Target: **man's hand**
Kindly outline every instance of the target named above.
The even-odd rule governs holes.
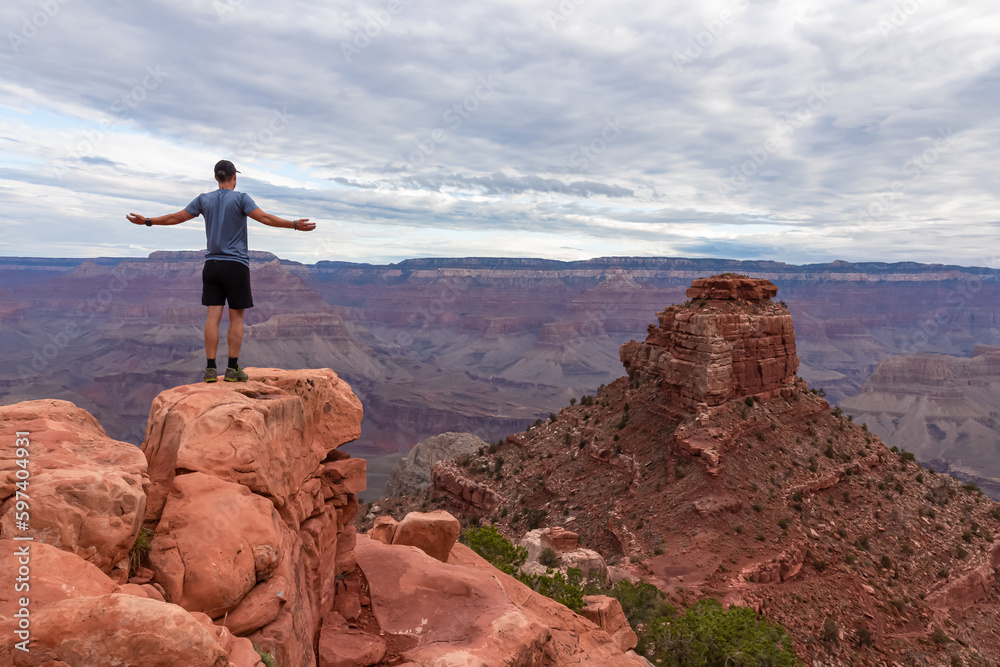
[[[146,219],[145,217],[135,213],[130,213],[125,217],[134,224],[140,225],[144,225]]]
[[[309,222],[309,219],[299,219],[294,221],[297,227],[298,231],[311,231],[316,228],[316,223]]]

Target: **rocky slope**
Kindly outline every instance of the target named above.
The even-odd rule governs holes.
[[[940,355],[908,355],[889,358],[881,363],[866,383],[862,394],[842,400],[840,406],[888,442],[897,443],[914,453],[926,465],[976,483],[995,498],[1000,496],[1000,406],[1000,347],[978,346],[969,358]]]
[[[383,500],[380,513],[401,512],[414,505],[445,507],[461,518],[494,521],[512,536],[542,525],[577,532],[581,544],[660,587],[675,604],[686,605],[705,595],[753,607],[787,628],[807,665],[943,664],[992,665],[1000,661],[1000,641],[995,630],[1000,608],[996,579],[1000,563],[1000,508],[974,487],[920,467],[907,454],[890,450],[878,437],[831,406],[795,375],[794,334],[782,328],[788,314],[765,297],[748,299],[736,289],[712,299],[694,299],[661,314],[644,342],[621,347],[630,373],[557,414],[553,418],[471,456],[435,467],[435,484],[421,497]],[[669,372],[682,350],[695,378],[728,377],[728,384],[688,381]],[[774,382],[740,382],[747,374],[731,372],[735,360],[750,361],[753,378],[772,377]],[[691,337],[691,327],[669,324],[683,314],[698,325],[699,337]],[[758,372],[778,357],[781,373]]]
[[[359,435],[363,409],[348,385],[329,369],[291,371],[251,368],[249,383],[181,385],[161,393],[154,399],[142,449],[110,439],[93,416],[65,401],[41,400],[0,407],[0,439],[11,445],[0,451],[0,664],[22,667],[42,665],[148,667],[263,667],[263,655],[282,667],[367,667],[374,665],[514,664],[643,666],[644,662],[620,644],[620,614],[607,599],[593,600],[595,624],[502,574],[456,541],[459,522],[446,513],[410,514],[390,534],[358,535],[352,522],[366,481],[366,461],[349,457],[338,448]]]

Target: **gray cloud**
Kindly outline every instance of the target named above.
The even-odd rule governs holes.
[[[404,3],[397,13],[378,1],[342,5],[296,0],[277,5],[259,0],[159,0],[66,2],[31,38],[19,37],[39,4],[15,0],[0,7],[0,93],[1,182],[8,227],[5,245],[23,254],[60,254],[60,244],[39,241],[25,231],[41,212],[54,219],[52,237],[72,241],[76,255],[89,238],[100,255],[150,246],[191,247],[196,229],[139,237],[115,227],[131,207],[154,213],[179,208],[212,183],[208,171],[215,158],[231,157],[243,171],[241,185],[269,210],[312,217],[322,224],[311,242],[262,230],[258,239],[279,254],[308,261],[317,245],[346,259],[378,261],[426,253],[552,255],[561,259],[599,254],[690,253],[802,261],[896,259],[977,263],[996,223],[993,180],[997,162],[1000,49],[990,29],[1000,10],[986,5],[939,6],[923,3],[899,25],[892,22],[892,6],[853,0],[789,3],[727,0],[707,4],[590,0],[568,13],[565,2]]]

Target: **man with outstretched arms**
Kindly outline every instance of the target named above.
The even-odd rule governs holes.
[[[242,342],[245,309],[253,307],[250,280],[250,266],[247,239],[247,216],[268,226],[292,229],[298,231],[312,231],[316,225],[307,219],[287,220],[265,212],[257,206],[249,195],[235,190],[238,171],[230,160],[220,160],[215,166],[215,177],[219,189],[197,196],[184,210],[150,219],[132,212],[125,217],[134,224],[150,226],[180,224],[200,215],[204,216],[208,249],[203,274],[202,304],[208,308],[204,335],[207,363],[204,378],[205,382],[216,382],[218,378],[216,359],[219,337],[219,330],[224,308],[228,301],[230,324],[227,337],[229,359],[223,380],[230,382],[245,381],[249,378],[237,362]]]

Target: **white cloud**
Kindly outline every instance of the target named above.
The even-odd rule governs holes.
[[[612,1],[451,3],[375,0],[347,5],[298,0],[277,5],[260,0],[66,1],[28,40],[22,22],[40,10],[36,1],[14,0],[0,8],[0,147],[0,195],[6,220],[4,253],[35,255],[132,254],[144,248],[191,249],[203,243],[196,224],[153,237],[123,222],[129,209],[152,215],[179,209],[211,184],[210,166],[220,157],[234,158],[243,173],[240,183],[267,211],[316,219],[322,224],[311,238],[256,228],[251,241],[282,256],[309,261],[318,245],[333,258],[376,262],[410,256],[511,255],[572,259],[600,255],[693,254],[796,261],[905,259],[976,263],[996,224],[997,118],[1000,9],[981,3],[928,0],[900,5],[917,9],[894,15],[894,5],[850,0],[807,2],[720,0],[703,3]],[[950,144],[915,172],[912,164],[950,127]],[[34,222],[46,219],[45,235],[38,236]]]

